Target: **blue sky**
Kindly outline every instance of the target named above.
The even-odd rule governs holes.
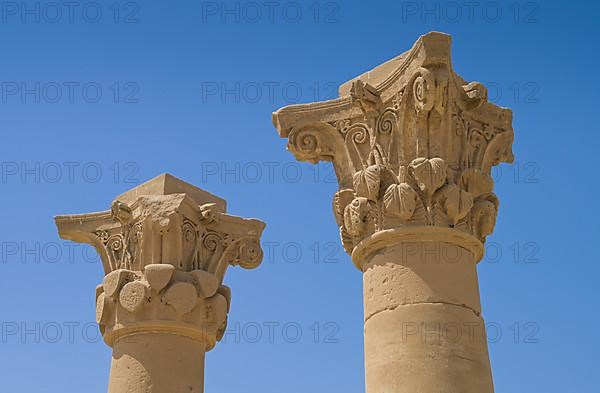
[[[263,240],[266,255],[262,266],[256,271],[230,270],[225,280],[234,290],[228,337],[207,355],[206,392],[363,392],[362,313],[362,277],[341,248],[330,205],[336,186],[330,167],[296,163],[271,124],[271,112],[286,104],[334,98],[335,86],[407,50],[420,35],[435,29],[453,35],[453,66],[466,80],[487,83],[493,101],[513,109],[516,163],[497,170],[495,190],[502,204],[495,232],[488,240],[488,258],[478,265],[484,316],[498,331],[489,344],[496,392],[594,392],[598,347],[598,258],[594,246],[598,233],[594,196],[599,192],[594,161],[598,148],[597,103],[598,3],[582,1],[460,2],[345,1],[247,2],[81,2],[77,4],[1,2],[0,29],[0,149],[1,175],[0,232],[1,390],[9,392],[106,392],[111,350],[97,339],[94,327],[94,289],[102,278],[101,265],[91,250],[58,240],[53,215],[106,210],[115,196],[160,173],[169,172],[227,199],[231,214],[260,218],[268,223]]]

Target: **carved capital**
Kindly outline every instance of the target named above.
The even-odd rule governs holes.
[[[228,265],[238,265],[251,270],[262,262],[263,253],[259,244],[264,225],[261,221],[226,215],[223,200],[169,175],[162,175],[120,196],[114,201],[110,210],[105,212],[55,217],[61,238],[91,244],[99,252],[105,271],[105,278],[97,290],[97,319],[106,342],[111,345],[118,339],[134,334],[152,332],[168,332],[187,336],[207,343],[207,349],[212,348],[224,331],[230,299],[230,290],[222,284]]]
[[[488,102],[486,88],[478,82],[467,83],[453,70],[450,60],[450,36],[440,33],[430,33],[421,37],[408,52],[340,86],[340,98],[329,101],[283,107],[273,114],[273,121],[281,136],[288,138],[288,149],[301,161],[332,161],[337,175],[340,190],[334,196],[333,208],[345,249],[349,254],[363,240],[377,232],[413,226],[435,226],[465,232],[481,242],[493,231],[499,202],[492,190],[491,168],[500,162],[513,162],[512,143],[513,139],[512,112]]]

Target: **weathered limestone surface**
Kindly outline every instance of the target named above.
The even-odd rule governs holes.
[[[284,107],[273,114],[273,122],[282,137],[288,138],[288,149],[302,162],[332,161],[340,187],[333,199],[333,209],[344,247],[363,274],[364,285],[366,393],[493,393],[492,378],[480,304],[476,265],[482,258],[485,239],[493,230],[499,205],[490,175],[491,167],[502,162],[512,162],[512,112],[488,102],[486,88],[478,82],[465,82],[452,68],[450,57],[450,36],[440,33],[430,33],[421,37],[409,51],[342,85],[339,90],[340,98],[329,101]]]
[[[60,216],[56,218],[60,236],[65,239],[91,244],[100,253],[106,276],[96,290],[96,317],[105,341],[114,349],[108,391],[112,393],[186,393],[203,391],[204,356],[221,338],[225,330],[232,292],[222,281],[229,265],[239,265],[248,269],[256,268],[264,257],[259,242],[265,224],[257,220],[245,219],[225,214],[225,201],[166,173],[116,198],[110,211],[78,215]]]

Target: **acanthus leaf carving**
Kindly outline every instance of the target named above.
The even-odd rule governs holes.
[[[471,194],[476,198],[482,195],[491,193],[493,189],[493,182],[491,177],[484,175],[481,170],[474,168],[469,168],[462,172],[460,179],[460,184],[462,188]]]
[[[123,194],[113,202],[110,209],[103,212],[55,217],[61,238],[92,245],[98,250],[105,270],[104,280],[96,291],[97,312],[96,317],[105,341],[110,345],[127,335],[164,332],[180,335],[205,343],[209,351],[220,338],[226,326],[231,296],[223,283],[227,268],[235,264],[248,269],[256,268],[262,260],[263,252],[259,242],[265,225],[257,220],[232,216],[225,213],[226,204],[224,200],[165,173]]]
[[[472,230],[474,236],[484,242],[486,237],[487,236],[492,233],[495,226],[498,207],[498,200],[494,194],[488,194],[488,195],[475,201],[471,214]]]
[[[352,238],[348,232],[345,225],[342,225],[338,228],[340,228],[340,238],[343,246],[345,250],[348,254],[351,254],[354,246],[354,241],[353,243]]]
[[[512,143],[514,137],[512,133],[503,132],[497,135],[495,135],[488,145],[483,157],[481,167],[484,172],[489,175],[493,166],[495,166],[503,162],[510,163],[514,162],[514,156],[512,150]]]
[[[363,197],[356,197],[351,203],[346,206],[344,213],[344,225],[349,235],[353,237],[358,237],[363,236],[369,232],[369,228],[373,225],[373,221],[369,219],[371,214],[371,204],[367,198]]]
[[[174,332],[185,335],[192,335],[191,338],[205,342],[210,350],[221,337],[218,332],[226,326],[230,297],[229,289],[223,285],[219,285],[218,280],[213,274],[203,271],[182,272],[167,268],[171,265],[158,264],[147,266],[143,273],[123,269],[110,273],[98,289],[96,304],[96,320],[107,343],[111,345],[117,340],[131,334],[137,334],[154,331],[156,319],[162,322],[172,321]],[[197,331],[193,333],[190,326],[197,326]],[[183,330],[177,330],[180,325]]]
[[[447,166],[443,159],[437,157],[432,159],[424,158],[418,158],[412,161],[409,166],[412,175],[417,182],[419,187],[426,195],[430,196],[442,186],[446,182],[447,172]]]
[[[473,196],[468,192],[456,185],[452,184],[446,186],[439,190],[435,198],[437,203],[448,220],[447,223],[444,219],[443,224],[454,226],[461,220],[467,216],[473,206]],[[436,222],[436,226],[441,223]]]
[[[383,199],[384,209],[384,213],[389,216],[397,218],[405,222],[409,220],[412,217],[417,206],[419,199],[418,195],[414,189],[407,183],[402,183],[397,185],[395,184],[389,186],[386,191]]]
[[[512,144],[514,138],[511,111],[489,102],[486,86],[478,82],[467,82],[453,70],[450,60],[450,40],[439,33],[430,33],[405,54],[341,86],[339,98],[325,102],[288,106],[274,113],[274,123],[282,137],[288,137],[291,150],[300,161],[331,160],[338,176],[339,190],[334,199],[334,212],[345,249],[350,253],[360,240],[375,232],[406,226],[440,226],[470,233],[483,242],[493,229],[497,207],[493,195],[492,166],[513,161]],[[311,135],[303,140],[301,135]]]
[[[333,199],[333,209],[336,222],[338,226],[344,226],[344,214],[346,206],[354,199],[354,189],[344,189],[336,192]]]
[[[382,169],[380,165],[372,165],[355,173],[353,179],[353,185],[357,196],[365,198],[372,201],[376,201],[378,198],[380,190],[381,178],[381,173]]]

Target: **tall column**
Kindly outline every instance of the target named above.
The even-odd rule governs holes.
[[[483,256],[483,243],[494,227],[499,203],[493,189],[490,173],[492,166],[513,160],[512,147],[513,136],[511,111],[488,102],[486,88],[478,82],[467,83],[453,70],[450,59],[450,36],[440,33],[430,33],[421,37],[409,51],[342,85],[339,98],[330,101],[284,107],[272,115],[274,124],[282,137],[288,138],[288,149],[302,162],[332,161],[340,187],[334,196],[333,208],[343,244],[355,264],[363,273],[366,393],[493,393],[492,377],[481,311],[476,266]]]
[[[205,352],[210,351],[221,338],[225,330],[231,297],[231,290],[222,283],[228,265],[238,265],[250,269],[259,266],[263,255],[259,242],[265,224],[257,220],[240,218],[225,214],[226,204],[223,200],[165,173],[115,198],[110,211],[78,215],[58,216],[56,222],[60,236],[65,239],[90,244],[100,253],[105,273],[104,281],[96,289],[96,317],[105,341],[113,350],[108,393],[180,393],[203,392]]]

